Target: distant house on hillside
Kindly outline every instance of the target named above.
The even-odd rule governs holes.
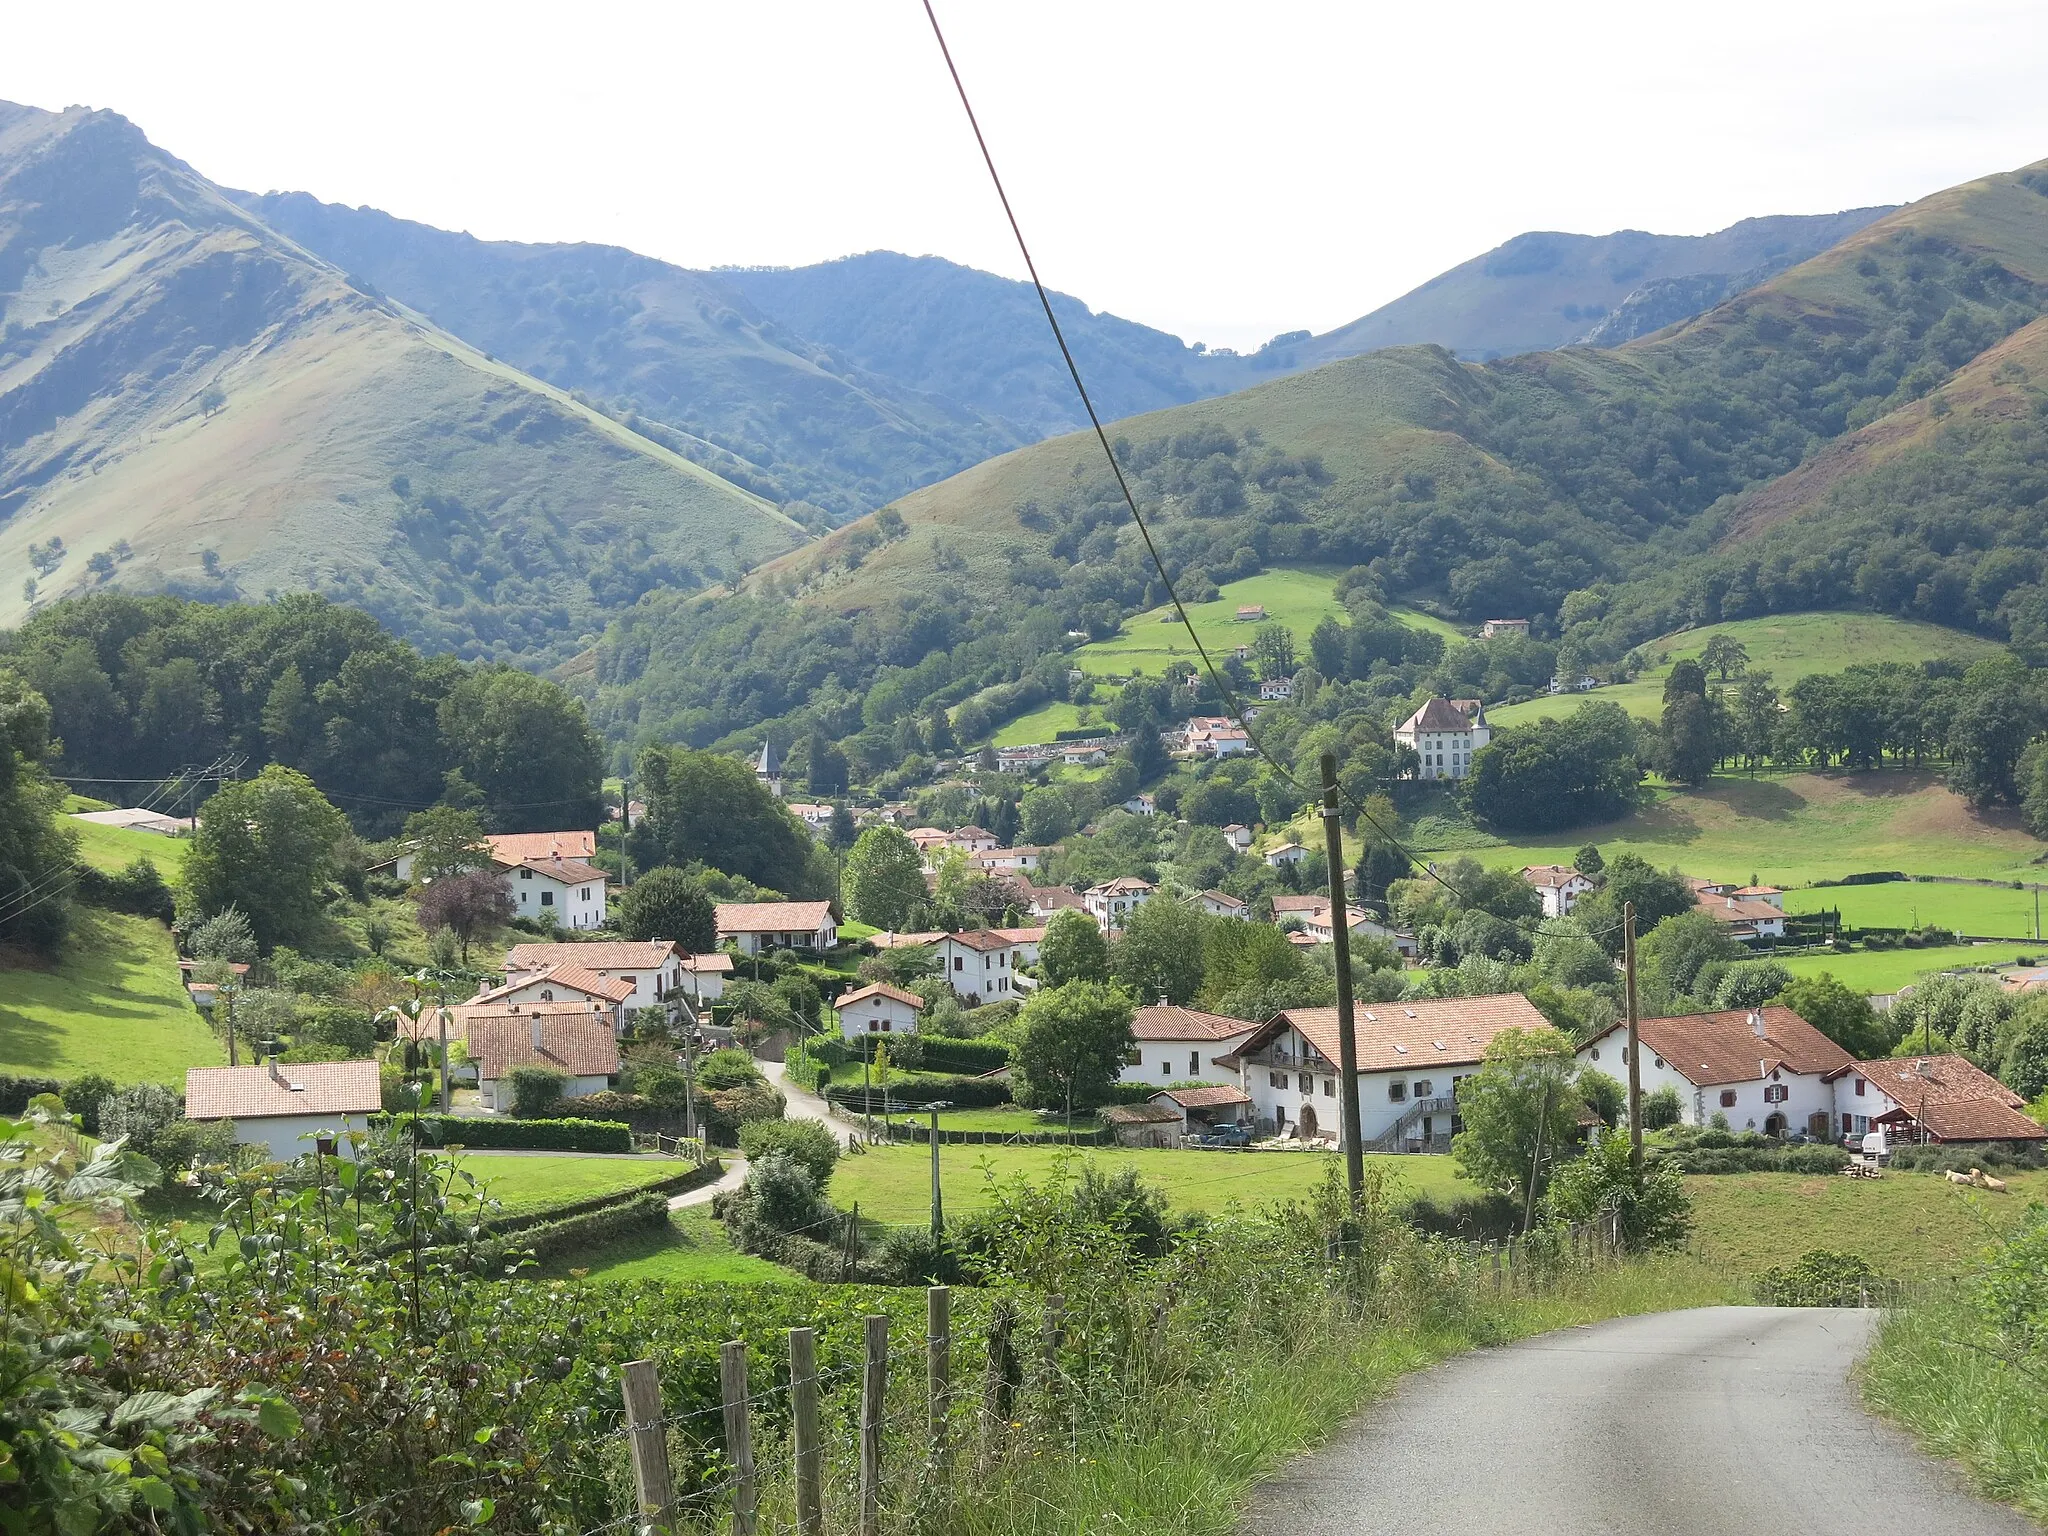
[[[1260,698],[1265,701],[1281,701],[1290,700],[1294,693],[1294,684],[1291,678],[1282,677],[1264,680],[1260,685]]]
[[[1119,877],[1090,888],[1084,895],[1083,907],[1096,921],[1100,929],[1107,933],[1123,928],[1130,912],[1153,896],[1157,890],[1153,884],[1137,877]]]
[[[915,1034],[919,1016],[926,1004],[918,996],[885,983],[876,982],[841,995],[835,1005],[843,1039],[850,1041],[868,1034]]]
[[[1572,866],[1551,864],[1523,867],[1521,877],[1536,890],[1542,902],[1542,912],[1545,917],[1561,917],[1571,912],[1580,898],[1595,888],[1593,881]]]
[[[607,874],[591,863],[558,857],[496,861],[514,905],[515,915],[531,919],[552,916],[564,927],[580,931],[603,926],[607,917]]]
[[[1234,622],[1262,622],[1268,617],[1262,604],[1238,605],[1235,614]]]
[[[1418,755],[1417,777],[1424,780],[1461,779],[1469,775],[1474,754],[1490,742],[1491,728],[1478,701],[1453,701],[1438,697],[1432,698],[1394,729],[1393,735],[1397,745],[1406,746]],[[1459,706],[1470,703],[1469,710]]]
[[[1249,918],[1252,908],[1248,901],[1218,890],[1211,889],[1201,892],[1198,898],[1204,910],[1212,915],[1242,919]]]
[[[717,934],[721,941],[733,943],[745,954],[755,954],[771,948],[826,950],[837,945],[837,926],[827,901],[800,902],[722,903],[715,905]]]
[[[522,943],[508,950],[504,963],[507,984],[528,979],[557,967],[571,967],[630,984],[633,990],[624,1005],[630,1009],[650,1007],[664,1000],[682,983],[683,959],[672,940],[612,941],[571,943]]]
[[[173,837],[182,836],[194,829],[194,822],[171,817],[156,811],[138,808],[72,812],[70,818],[96,825],[144,832]]]
[[[1502,635],[1513,635],[1526,637],[1530,628],[1530,621],[1525,618],[1498,618],[1485,620],[1481,629],[1481,638],[1491,638]]]
[[[1289,840],[1268,849],[1263,855],[1263,860],[1268,866],[1277,868],[1301,863],[1307,856],[1307,850],[1297,843]]]
[[[1730,936],[1742,941],[1784,937],[1786,917],[1782,907],[1782,892],[1768,887],[1754,888],[1771,894],[1752,897],[1740,893],[1747,889],[1709,880],[1692,879],[1688,882],[1693,890],[1697,909],[1727,926]]]

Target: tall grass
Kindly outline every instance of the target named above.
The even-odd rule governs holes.
[[[2037,1362],[2003,1358],[1988,1347],[1981,1318],[1965,1293],[1949,1293],[1887,1315],[1861,1373],[1864,1398],[1874,1409],[1905,1426],[1932,1454],[1961,1462],[1980,1491],[2048,1522],[2048,1382]]]

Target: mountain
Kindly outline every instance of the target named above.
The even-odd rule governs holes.
[[[1954,187],[1864,225],[1824,252],[1684,322],[1609,350],[1579,346],[1474,365],[1437,346],[1392,347],[1116,424],[1119,450],[1168,569],[1188,597],[1274,564],[1352,567],[1351,587],[1468,620],[1512,614],[1582,638],[1596,661],[1684,624],[1846,603],[2008,635],[2037,619],[2048,643],[2048,415],[2036,365],[2048,356],[2048,163]],[[806,676],[855,692],[890,679],[892,710],[999,684],[1003,668],[1029,668],[1071,628],[1102,634],[1165,595],[1091,436],[1075,433],[995,458],[760,568],[731,605],[652,600],[616,625],[595,659],[601,709],[617,730],[672,729],[715,736],[764,718],[821,722],[845,716]],[[745,684],[733,649],[765,642],[778,658],[776,689]]]
[[[1625,230],[1602,236],[1528,232],[1433,278],[1408,294],[1338,329],[1286,346],[1296,366],[1307,367],[1388,346],[1436,344],[1468,359],[1484,360],[1578,343],[1613,345],[1694,315],[1828,248],[1893,210],[1876,206],[1823,215],[1755,217],[1706,236],[1672,236]],[[1656,323],[1602,328],[1611,317],[1632,307],[1657,313]]]
[[[450,335],[297,246],[111,112],[0,106],[0,569],[24,574],[0,591],[0,623],[19,617],[28,603],[102,584],[216,596],[311,588],[366,608],[412,639],[465,654],[548,658],[572,652],[650,585],[699,586],[802,540],[802,530],[768,503]]]
[[[841,521],[1041,434],[984,414],[922,381],[906,382],[757,308],[742,287],[612,246],[485,241],[366,209],[324,204],[302,192],[234,195],[243,206],[358,281],[392,295],[470,343],[556,386],[595,398],[668,445],[778,503],[805,500]]]

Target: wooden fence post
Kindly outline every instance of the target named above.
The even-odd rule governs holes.
[[[1488,1244],[1490,1256],[1492,1285],[1496,1297],[1502,1292],[1503,1283],[1501,1246],[1497,1239]]]
[[[1519,1287],[1520,1279],[1520,1269],[1517,1238],[1512,1233],[1506,1241],[1507,1278],[1509,1289],[1511,1293]]]
[[[667,1531],[673,1497],[673,1486],[661,1406],[661,1393],[657,1369],[651,1359],[626,1362],[622,1375],[622,1392],[640,1519],[660,1531]]]
[[[743,1341],[729,1341],[722,1345],[720,1364],[727,1455],[733,1466],[733,1513],[732,1536],[755,1536],[757,1528],[758,1488],[752,1448],[746,1345]]]
[[[865,1320],[865,1356],[860,1418],[859,1489],[859,1536],[880,1536],[880,1485],[882,1473],[882,1442],[887,1381],[889,1317],[885,1314],[870,1314]]]
[[[820,1441],[818,1386],[814,1329],[793,1327],[788,1333],[795,1474],[796,1523],[799,1536],[821,1536],[823,1527],[822,1508],[822,1446]]]
[[[928,1287],[927,1366],[927,1406],[930,1458],[934,1467],[944,1467],[949,1457],[948,1436],[952,1395],[951,1371],[950,1289],[942,1285]]]
[[[1015,1315],[1013,1302],[1007,1297],[999,1297],[992,1308],[988,1330],[988,1355],[984,1379],[983,1426],[985,1443],[992,1453],[1002,1444],[1012,1412],[1012,1376],[1014,1365],[1011,1341]]]
[[[1059,1354],[1065,1339],[1064,1296],[1058,1292],[1046,1296],[1041,1341],[1041,1378],[1047,1390],[1051,1392],[1059,1376]]]

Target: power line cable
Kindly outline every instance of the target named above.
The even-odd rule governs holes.
[[[1098,415],[1040,276],[931,0],[920,0],[1051,331],[1093,431],[1181,626],[1185,629],[1229,713],[1243,731],[1255,755],[1309,802],[1319,797],[1268,751],[1248,721],[1244,705],[1216,664],[1189,617]],[[1472,904],[1458,888],[1412,851],[1344,787],[1339,779],[1337,794],[1409,864],[1443,887],[1464,906]],[[1511,920],[1505,920],[1533,936],[1540,931]]]

